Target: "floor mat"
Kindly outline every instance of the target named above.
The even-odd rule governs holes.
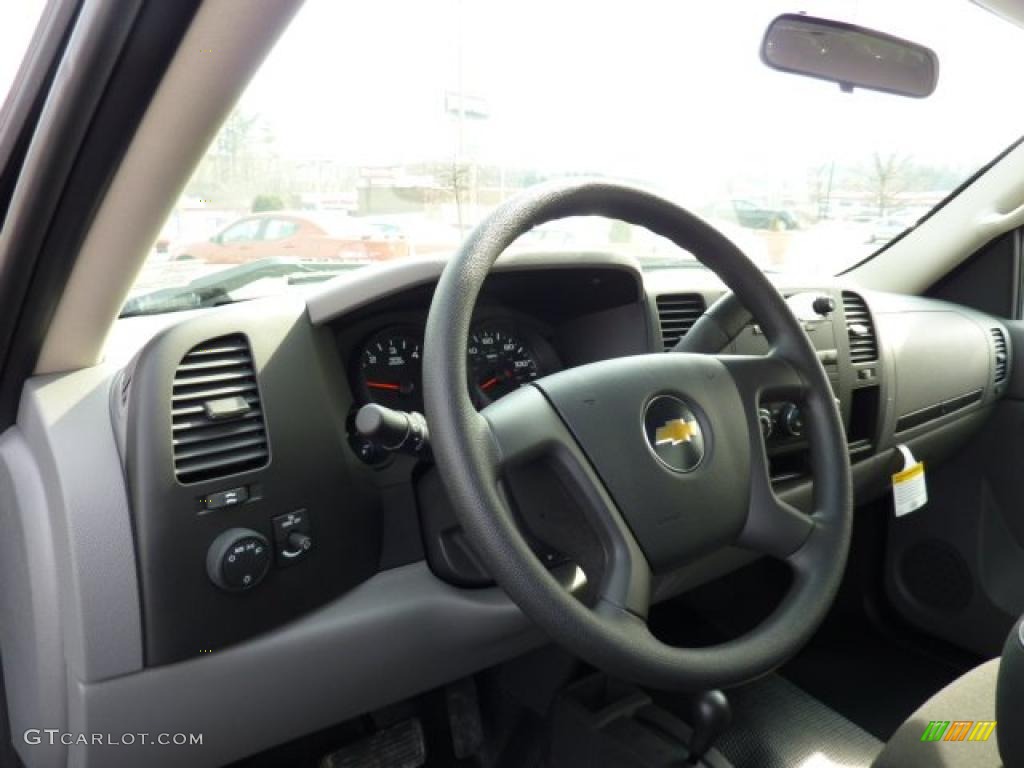
[[[901,644],[883,635],[865,623],[856,626],[827,624],[800,653],[781,670],[781,674],[824,703],[882,740],[887,740],[904,721],[927,699],[961,675],[971,664],[960,665]]]
[[[777,675],[770,675],[756,682],[727,692],[733,711],[733,723],[715,745],[737,768],[868,768],[883,746],[880,741],[795,685]]]
[[[813,637],[778,673],[836,712],[884,742],[926,700],[982,660],[911,631],[898,622],[868,613],[865,595],[872,592],[856,574],[858,563],[862,570],[869,567],[860,559],[849,566],[846,581],[830,613]],[[774,607],[787,588],[789,576],[779,563],[763,561],[697,589],[652,617],[658,621],[652,627],[669,642],[687,648],[735,638],[755,627]]]

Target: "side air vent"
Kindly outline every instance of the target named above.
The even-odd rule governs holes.
[[[876,333],[866,303],[860,295],[850,292],[843,292],[842,296],[848,336],[850,347],[850,358],[852,363],[861,363],[874,361],[878,360],[878,351]]]
[[[1001,328],[992,328],[990,332],[993,338],[995,354],[994,383],[998,384],[1002,382],[1007,378],[1008,372],[1008,350],[1006,338]]]
[[[173,454],[176,477],[181,483],[193,483],[264,467],[269,461],[269,450],[251,351],[246,336],[236,334],[220,337],[200,344],[187,353],[177,368],[173,384],[172,405]]]
[[[707,308],[704,299],[700,294],[665,294],[657,297],[656,301],[664,351],[671,350],[690,329]]]

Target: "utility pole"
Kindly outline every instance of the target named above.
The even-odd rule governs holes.
[[[456,162],[453,171],[453,184],[460,235],[465,236],[465,226],[460,189],[460,171],[464,164],[465,152],[465,138],[464,134],[465,116],[465,104],[466,100],[464,82],[464,0],[458,0],[457,9],[457,81],[458,97]]]
[[[835,165],[835,160],[833,159],[830,164],[828,179],[825,198],[825,218],[831,219],[831,198]]]

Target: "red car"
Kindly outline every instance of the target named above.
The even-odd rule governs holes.
[[[374,224],[350,216],[316,213],[274,212],[251,214],[234,222],[206,241],[195,242],[178,249],[173,260],[197,260],[208,263],[237,264],[265,258],[287,256],[303,259],[326,261],[385,260],[410,255],[409,245],[404,238]]]

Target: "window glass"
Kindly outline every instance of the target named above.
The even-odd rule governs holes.
[[[915,223],[1024,132],[1024,99],[1014,98],[1007,79],[1024,68],[1024,31],[965,0],[804,0],[798,10],[875,28],[932,47],[941,59],[938,88],[930,98],[914,99],[858,90],[845,94],[836,84],[771,71],[758,57],[763,34],[776,15],[795,10],[791,0],[724,0],[713,2],[550,0],[380,0],[370,3],[307,0],[222,127],[177,203],[132,296],[188,284],[229,269],[224,283],[238,286],[253,260],[294,260],[304,279],[263,280],[261,291],[303,290],[311,273],[344,281],[365,265],[393,259],[451,255],[471,228],[503,201],[537,182],[573,176],[598,176],[638,182],[661,192],[712,223],[766,270],[830,276],[883,247]],[[605,249],[636,258],[645,269],[697,268],[692,255],[625,223],[585,218],[553,222],[522,237],[516,249]],[[273,211],[316,224],[317,237],[296,239],[287,250],[210,248],[208,238],[233,222],[268,215],[268,240],[288,236]],[[162,311],[160,301],[130,302],[127,311]]]
[[[263,222],[258,219],[247,219],[226,229],[220,236],[220,242],[224,244],[244,242],[256,240],[259,235],[260,228]]]
[[[0,4],[0,105],[7,98],[46,3],[45,0],[9,0]]]
[[[294,235],[299,226],[293,221],[282,219],[270,219],[266,223],[262,239],[270,241],[283,239]]]

